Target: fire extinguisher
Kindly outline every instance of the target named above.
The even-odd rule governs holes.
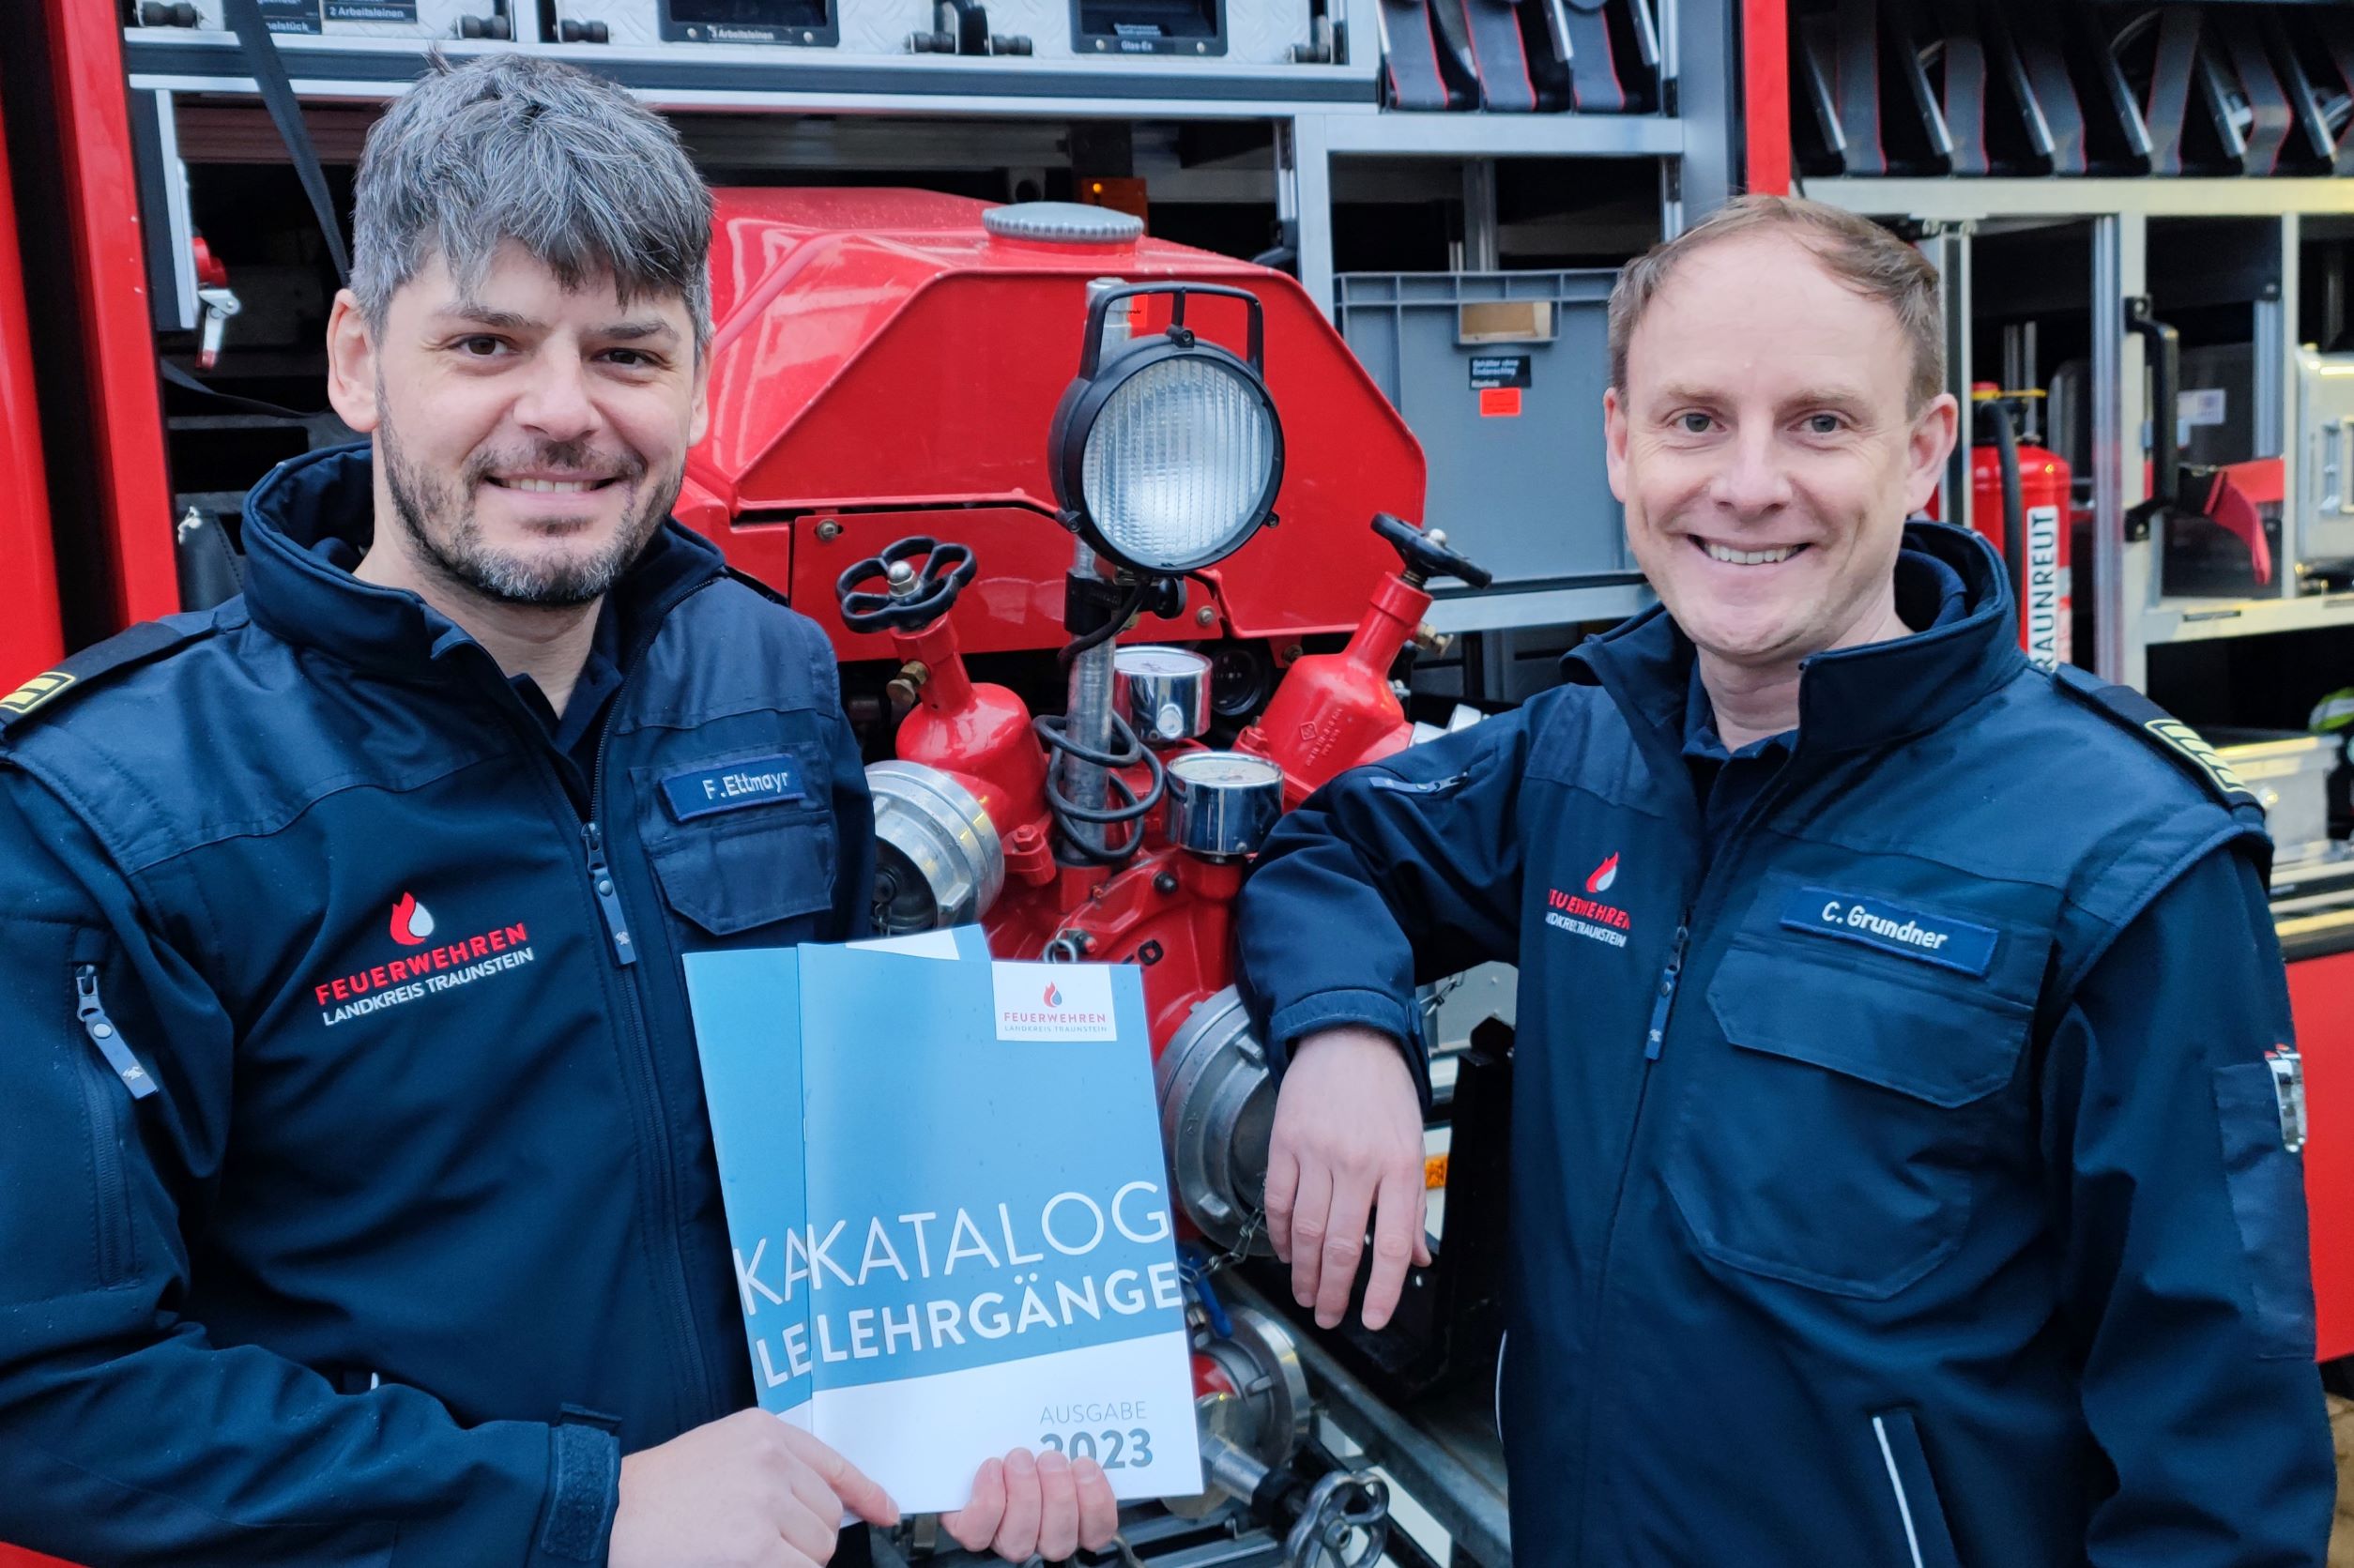
[[[2022,434],[2017,424],[2030,400],[2041,398],[2042,391],[2004,391],[1986,382],[1973,387],[1974,429],[1971,461],[1973,526],[2000,551],[2009,571],[2018,608],[2022,644],[2031,662],[2047,671],[2071,660],[2071,469],[2060,456]]]

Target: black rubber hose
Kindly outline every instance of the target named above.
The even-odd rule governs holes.
[[[2031,573],[2028,561],[2022,476],[2010,409],[2001,398],[1990,400],[1987,410],[1993,420],[2001,478],[2003,512],[2002,525],[2003,549],[2007,566],[2016,590],[2018,614],[2023,625],[2026,617]]]
[[[1133,585],[1118,608],[1103,625],[1065,645],[1057,655],[1059,666],[1065,674],[1078,657],[1115,638],[1140,611],[1150,586],[1150,580],[1140,579]]]
[[[1066,754],[1104,769],[1107,785],[1124,799],[1121,804],[1105,808],[1082,807],[1061,794],[1051,765],[1044,784],[1048,807],[1071,854],[1083,863],[1116,866],[1132,858],[1144,842],[1143,821],[1166,795],[1167,773],[1158,756],[1143,745],[1128,723],[1115,713],[1112,717],[1115,749],[1099,752],[1068,735],[1066,716],[1044,715],[1032,719],[1033,731],[1050,754]],[[1098,850],[1086,844],[1072,825],[1083,822],[1104,827],[1129,825],[1133,829],[1121,845]],[[1121,771],[1140,762],[1146,766],[1151,784],[1140,798]]]

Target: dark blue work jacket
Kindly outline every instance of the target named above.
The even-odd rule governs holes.
[[[1747,792],[1728,819],[1705,818],[1685,748],[1692,649],[1658,610],[1588,642],[1567,661],[1569,683],[1505,716],[1337,779],[1277,829],[1243,894],[1245,986],[1279,1050],[1322,1027],[1357,1023],[1414,1039],[1414,983],[1493,957],[1519,964],[1506,1345],[1497,1380],[1517,1561],[1599,1568],[2007,1568],[2318,1564],[2331,1512],[2332,1461],[2315,1367],[2302,1190],[2266,1054],[2290,1042],[2283,967],[2263,896],[2267,845],[2244,788],[2148,729],[2132,696],[2026,663],[1996,558],[1970,534],[1916,525],[1899,569],[1900,605],[1922,633],[1809,660],[1795,736],[1721,763],[1713,787]],[[1959,579],[1963,603],[1939,618],[1939,587]]]
[[[248,506],[249,591],[216,611],[132,631],[0,703],[0,1538],[94,1564],[602,1564],[619,1456],[755,1402],[679,956],[695,948],[849,937],[864,928],[872,852],[869,804],[826,641],[808,622],[727,573],[710,544],[667,525],[607,602],[619,678],[597,740],[575,764],[481,646],[414,596],[357,582],[344,568],[372,527],[367,453],[345,449],[285,464]]]

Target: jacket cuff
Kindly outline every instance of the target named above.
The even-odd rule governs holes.
[[[1376,989],[1344,988],[1317,993],[1283,1007],[1269,1019],[1267,1048],[1270,1067],[1278,1080],[1289,1068],[1292,1044],[1307,1034],[1337,1027],[1360,1026],[1385,1034],[1399,1044],[1414,1082],[1426,1116],[1432,1104],[1426,1043],[1423,1038],[1419,1006]]]
[[[547,1497],[530,1568],[553,1568],[557,1564],[604,1564],[619,1499],[619,1452],[618,1438],[606,1419],[567,1408],[564,1421],[549,1430]]]

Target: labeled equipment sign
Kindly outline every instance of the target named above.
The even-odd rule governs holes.
[[[1529,388],[1532,385],[1532,357],[1524,355],[1474,356],[1470,358],[1470,385],[1475,391],[1501,388]]]
[[[1532,386],[1532,357],[1524,355],[1474,356],[1470,358],[1470,386],[1478,398],[1481,418],[1518,418],[1522,410],[1522,392]]]
[[[321,0],[257,0],[257,8],[268,30],[273,33],[316,35],[322,32]]]
[[[418,21],[418,0],[257,0],[258,9],[268,31],[275,33],[315,36],[323,33],[323,21],[338,23],[367,23],[415,25]]]

